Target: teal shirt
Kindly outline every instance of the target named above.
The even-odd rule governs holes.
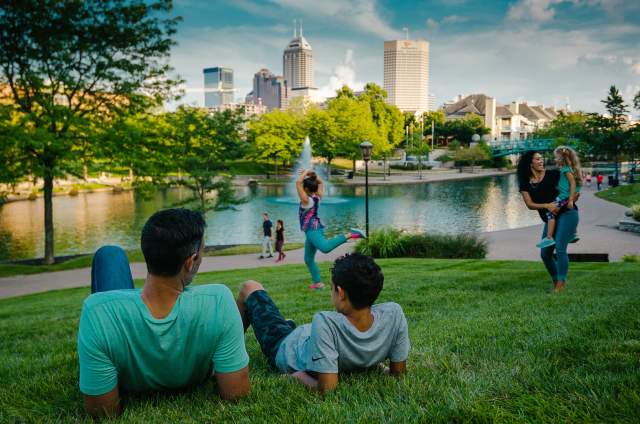
[[[560,172],[560,176],[558,184],[558,197],[561,199],[569,199],[570,195],[570,184],[568,179],[566,175],[568,173],[572,173],[572,169],[567,166],[561,168]],[[576,180],[576,193],[580,193],[580,187]]]
[[[234,299],[229,289],[225,285],[214,284],[189,287],[179,296],[170,314],[166,318],[156,319],[151,315],[141,297],[141,289],[117,290],[92,294],[84,301],[78,333],[78,350],[80,366],[80,391],[87,395],[99,395],[110,392],[118,383],[121,389],[134,391],[172,389],[201,383],[211,376],[213,370],[224,373],[237,371],[247,366],[249,360],[245,347],[243,325]]]

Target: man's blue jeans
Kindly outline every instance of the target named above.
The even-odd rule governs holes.
[[[541,257],[548,272],[554,282],[559,281],[565,281],[566,283],[569,265],[569,259],[567,251],[567,246],[569,242],[575,236],[579,219],[579,215],[577,209],[572,209],[566,211],[557,217],[557,221],[554,238],[555,240],[555,245],[541,249]],[[545,223],[542,234],[542,238],[546,237],[547,233],[547,224]],[[554,249],[556,254],[554,259]]]
[[[133,289],[134,287],[132,275],[130,270],[127,256],[124,250],[117,246],[103,246],[97,250],[92,260],[91,279],[91,293],[101,292],[113,290],[128,289]]]

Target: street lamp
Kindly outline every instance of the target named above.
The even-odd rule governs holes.
[[[366,237],[370,236],[369,235],[369,222],[368,187],[368,162],[371,158],[371,154],[373,146],[369,141],[364,141],[359,145],[361,149],[362,153],[362,157],[365,163],[365,226]]]

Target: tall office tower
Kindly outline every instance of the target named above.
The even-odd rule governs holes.
[[[287,83],[284,77],[275,75],[267,69],[262,69],[254,75],[253,84],[253,90],[251,94],[252,100],[256,104],[260,103],[270,110],[278,108],[283,110],[286,109],[288,101],[288,94]]]
[[[204,90],[205,94],[204,103],[205,107],[215,107],[220,105],[233,103],[234,97],[233,70],[229,68],[217,67],[212,68],[206,68],[203,70],[204,78]]]
[[[283,54],[283,75],[287,83],[288,89],[292,91],[292,96],[303,95],[307,95],[311,92],[315,91],[314,82],[314,76],[313,53],[310,45],[302,34],[302,25],[297,29],[294,23],[294,38],[290,41]]]
[[[429,111],[429,42],[421,40],[405,40],[384,41],[384,87],[388,95],[387,102],[397,106],[402,112],[407,111],[418,113]]]

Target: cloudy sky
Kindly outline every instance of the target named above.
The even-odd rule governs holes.
[[[302,20],[305,36],[314,50],[316,86],[327,94],[344,82],[356,89],[370,81],[383,85],[383,41],[404,37],[406,27],[411,39],[424,39],[430,42],[430,90],[439,105],[459,94],[485,93],[504,103],[519,99],[560,107],[568,102],[573,110],[602,111],[601,99],[605,97],[609,86],[615,84],[628,100],[640,89],[640,0],[441,0],[419,1],[389,0],[175,0],[175,13],[183,17],[177,36],[178,45],[173,49],[172,62],[176,72],[186,80],[184,103],[203,104],[203,67],[223,66],[233,68],[235,74],[236,98],[243,98],[251,89],[253,73],[264,67],[282,75],[282,53],[293,34],[293,19]]]

